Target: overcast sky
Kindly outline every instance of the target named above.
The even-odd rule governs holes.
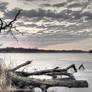
[[[2,34],[0,36],[0,44],[2,44],[1,48],[2,47],[18,47],[35,48],[54,49],[75,49],[88,50],[92,48],[92,0],[0,0],[0,16],[5,20],[12,20],[16,14],[19,9],[23,10],[22,11],[18,18],[18,19],[15,24],[18,27],[16,28],[25,34],[23,35],[15,31],[13,31],[18,40],[18,43],[9,33],[8,35]]]

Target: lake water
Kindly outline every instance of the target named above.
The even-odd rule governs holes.
[[[47,92],[62,92],[60,91],[65,92],[92,92],[92,54],[86,53],[0,53],[0,58],[4,60],[7,67],[8,66],[10,68],[12,68],[22,63],[23,63],[28,60],[32,60],[33,62],[29,65],[21,69],[22,71],[24,68],[24,71],[30,71],[28,72],[35,71],[45,69],[49,69],[54,68],[58,66],[62,68],[64,68],[72,64],[75,64],[77,68],[78,67],[79,67],[80,64],[84,64],[84,65],[86,69],[87,70],[80,70],[76,73],[74,73],[74,74],[76,78],[76,79],[81,80],[79,79],[83,80],[87,80],[89,84],[89,87],[87,88],[73,88],[69,89],[71,88],[59,87],[60,88],[56,87],[53,90],[52,88],[48,89],[49,91]],[[38,92],[40,92],[39,90]]]

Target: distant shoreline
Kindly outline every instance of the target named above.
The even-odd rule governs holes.
[[[41,49],[37,49],[23,48],[0,48],[0,53],[92,53],[92,50],[87,51],[79,50],[47,50]]]

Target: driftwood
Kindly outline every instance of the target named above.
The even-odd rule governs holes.
[[[33,75],[52,75],[50,74],[57,75],[62,75],[63,74],[68,75],[67,71],[72,68],[73,68],[76,73],[77,71],[77,67],[76,69],[75,64],[73,64],[68,67],[64,69],[59,69],[59,67],[57,68],[58,67],[51,69],[43,70],[30,73],[26,72],[15,71],[17,72],[15,73],[21,76],[27,77]]]
[[[77,71],[77,70],[74,64],[73,64],[68,67],[64,69],[60,69],[59,67],[56,67],[52,69],[43,70],[29,73],[27,72],[15,71],[18,69],[31,63],[33,61],[28,61],[24,63],[20,65],[19,65],[16,67],[10,70],[8,70],[6,71],[7,79],[10,80],[12,86],[13,86],[19,89],[21,88],[24,89],[28,89],[33,92],[33,91],[35,87],[39,87],[42,91],[43,92],[47,92],[47,89],[50,87],[58,86],[62,87],[75,88],[81,88],[88,87],[88,82],[85,80],[76,80],[73,75],[74,74],[68,73],[69,68],[70,70],[72,67],[75,71],[76,73]],[[50,79],[42,79],[44,80],[40,79],[33,78],[29,77],[35,75],[44,75],[53,77]],[[59,75],[62,77],[60,78],[56,77]],[[68,76],[64,78],[62,76]]]
[[[84,70],[85,68],[83,64],[82,64],[79,66],[79,70],[82,69]]]
[[[28,61],[24,63],[23,64],[19,65],[16,67],[10,70],[11,71],[16,71],[18,69],[31,63],[33,61]]]
[[[80,88],[87,87],[88,87],[88,85],[87,81],[79,80],[80,81],[68,79],[52,79],[48,80],[50,79],[46,80],[42,80],[33,78],[29,78],[18,76],[17,75],[13,73],[9,73],[9,75],[8,75],[10,79],[10,81],[11,79],[13,83],[16,87],[21,88],[29,87],[30,89],[30,86],[33,86],[33,88],[37,87],[41,88],[43,92],[47,92],[47,89],[50,87],[59,86],[71,88],[78,88],[82,87]]]

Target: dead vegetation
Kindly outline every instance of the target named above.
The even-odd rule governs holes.
[[[71,66],[64,68],[66,69],[61,69],[58,67],[51,69],[44,70],[28,73],[30,72],[18,71],[18,69],[20,69],[22,67],[27,65],[31,63],[33,61],[28,61],[24,63],[20,65],[19,65],[12,69],[8,69],[1,66],[0,67],[0,90],[4,90],[1,92],[12,92],[9,90],[14,90],[12,91],[16,90],[19,92],[18,90],[22,90],[21,89],[23,90],[20,92],[26,92],[28,91],[22,91],[24,90],[29,90],[28,92],[34,92],[34,88],[38,87],[39,88],[43,91],[41,92],[47,92],[48,88],[53,87],[58,87],[56,86],[61,87],[76,88],[81,88],[88,87],[88,82],[84,80],[76,80],[74,76],[72,75],[74,74],[68,73],[69,68],[70,69],[73,68],[76,73],[77,71],[77,70],[74,64],[70,65]],[[44,75],[52,77],[51,79],[45,79],[47,80],[34,78],[29,77],[34,75],[36,76],[40,75]],[[62,77],[60,78],[58,78],[58,75]],[[62,76],[64,75],[64,76],[68,76],[64,78]]]

